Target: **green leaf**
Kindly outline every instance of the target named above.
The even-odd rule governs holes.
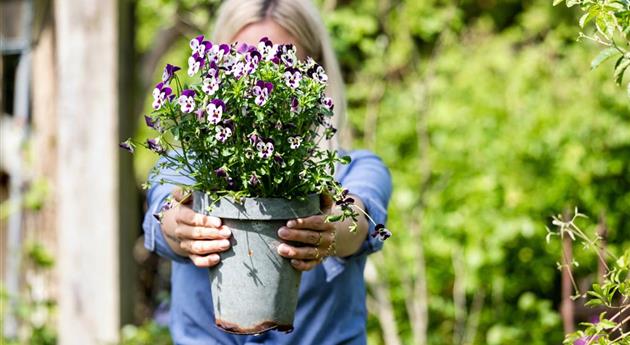
[[[611,57],[617,54],[620,54],[618,50],[612,47],[603,50],[592,60],[591,65],[591,69],[595,69],[596,68]]]
[[[619,85],[621,85],[623,80],[624,75],[626,70],[630,65],[630,59],[628,59],[624,57],[622,57],[623,60],[619,62],[619,63],[615,69],[614,74],[615,82]]]

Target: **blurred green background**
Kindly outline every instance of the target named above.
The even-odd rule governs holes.
[[[583,223],[590,234],[598,222],[608,227],[609,250],[617,253],[630,246],[630,105],[624,89],[616,86],[611,77],[612,61],[591,72],[589,64],[601,48],[590,42],[577,42],[579,8],[552,7],[551,1],[437,0],[330,0],[319,1],[345,75],[349,107],[348,126],[344,134],[353,148],[368,148],[381,156],[393,174],[394,192],[389,209],[389,226],[394,234],[382,252],[373,256],[367,275],[370,285],[368,333],[371,344],[510,344],[560,344],[564,335],[559,310],[561,276],[555,264],[561,259],[560,242],[544,242],[551,215],[578,208],[591,218]],[[176,4],[168,1],[146,0],[137,2],[137,49],[142,52],[151,46],[157,32],[180,13],[203,32],[210,33],[215,2],[202,11],[193,10],[202,2],[190,0]],[[576,277],[582,285],[594,281],[597,261],[594,256],[576,247]],[[181,38],[162,61],[185,65],[187,41]],[[138,182],[143,181],[154,157],[136,155]],[[155,70],[154,81],[162,71]],[[148,97],[144,108],[149,111]]]
[[[382,252],[372,255],[365,273],[368,284],[368,338],[371,345],[427,344],[436,345],[561,344],[565,334],[560,309],[562,244],[557,238],[548,243],[545,239],[552,215],[572,213],[575,207],[590,217],[578,223],[592,236],[596,229],[607,229],[606,248],[617,255],[630,249],[630,102],[625,88],[614,84],[612,60],[591,71],[590,62],[602,48],[591,41],[578,42],[580,9],[552,5],[552,0],[316,0],[331,35],[343,70],[348,100],[348,122],[342,132],[344,147],[371,149],[383,159],[393,175],[394,192],[389,207],[388,227],[393,233]],[[142,115],[151,111],[150,89],[160,78],[165,63],[187,66],[188,38],[200,34],[210,35],[219,0],[124,0],[119,22],[132,29],[122,33],[132,44],[121,48],[135,59],[128,71],[134,117],[130,121],[137,122],[136,140],[149,137]],[[136,324],[121,329],[123,345],[171,344],[163,321],[169,297],[169,263],[144,250],[139,237],[133,253],[138,269],[137,292],[125,292],[137,300],[134,310]],[[584,292],[597,278],[597,255],[576,244],[572,251],[579,266],[573,267],[576,283]],[[157,157],[142,149],[133,156],[138,191]],[[30,344],[56,344],[55,328],[40,322],[29,329]],[[55,262],[40,245],[30,245],[24,253],[37,269],[49,269]],[[575,300],[575,324],[598,314],[583,307],[584,299]],[[39,306],[26,303],[20,304],[20,319],[30,320]],[[46,183],[31,188],[26,201],[44,199]],[[55,300],[44,306],[54,312]],[[0,289],[0,303],[8,298]]]

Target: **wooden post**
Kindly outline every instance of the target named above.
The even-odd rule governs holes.
[[[59,269],[59,344],[96,344],[117,343],[120,324],[119,257],[119,217],[118,112],[118,38],[117,1],[85,0],[57,0],[54,4],[56,35],[57,68],[59,156],[57,189],[58,193]]]

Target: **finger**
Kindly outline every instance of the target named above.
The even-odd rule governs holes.
[[[178,186],[172,193],[173,196],[175,200],[181,203],[185,204],[190,203],[192,202],[191,193],[184,193],[182,189]]]
[[[212,254],[203,256],[191,254],[189,257],[195,266],[204,268],[216,266],[220,261],[220,256],[217,254]]]
[[[213,240],[226,239],[230,237],[231,233],[230,229],[225,226],[222,226],[218,228],[211,227],[197,226],[193,226],[185,224],[178,224],[175,230],[175,235],[181,240]]]
[[[219,228],[222,223],[221,219],[216,217],[208,216],[193,211],[190,207],[186,206],[180,206],[176,216],[176,220],[178,224],[186,224],[194,226],[201,226]]]
[[[302,271],[307,271],[312,269],[316,267],[319,262],[315,260],[300,260],[294,259],[292,260],[291,261],[291,265],[296,269]]]
[[[327,248],[331,243],[332,237],[324,232],[320,231],[316,231],[300,229],[293,229],[285,227],[281,227],[278,231],[278,236],[282,239],[287,241],[291,241],[303,243],[311,245],[318,246],[321,248]]]
[[[217,253],[222,252],[230,248],[230,241],[224,239],[222,240],[187,240],[180,242],[180,247],[184,250],[191,254],[200,255],[205,255],[213,253]]]
[[[329,231],[334,229],[334,225],[330,223],[325,222],[326,216],[317,215],[316,216],[312,216],[304,218],[300,218],[288,221],[286,225],[290,228],[299,229],[304,229],[320,231]]]
[[[320,249],[313,247],[309,246],[305,247],[296,247],[283,243],[278,246],[278,254],[286,258],[292,259],[296,259],[317,260],[321,258],[323,253]]]

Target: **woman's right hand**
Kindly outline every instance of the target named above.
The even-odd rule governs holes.
[[[197,267],[212,267],[219,263],[220,259],[219,253],[228,250],[231,245],[229,239],[231,235],[230,229],[223,225],[220,218],[207,216],[194,212],[190,206],[192,200],[188,197],[183,195],[180,189],[176,189],[173,193],[174,199],[178,201],[172,208],[164,212],[161,224],[161,228],[170,247],[179,255],[189,257]]]

